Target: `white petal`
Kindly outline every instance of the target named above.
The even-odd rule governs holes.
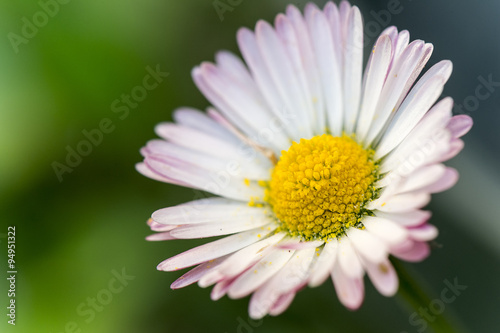
[[[291,293],[281,295],[278,299],[269,310],[269,314],[273,316],[277,316],[281,314],[289,307],[293,300],[296,294],[295,292],[289,292]]]
[[[323,13],[317,9],[306,12],[306,20],[310,34],[313,47],[315,53],[318,66],[321,69],[320,74],[327,111],[327,119],[332,135],[337,136],[342,135],[343,115],[343,107],[341,79],[340,62],[333,46],[333,40],[327,19]]]
[[[364,273],[361,263],[355,250],[351,243],[350,238],[346,237],[342,237],[338,242],[339,244],[337,252],[337,263],[338,261],[337,269],[342,269],[345,274],[350,277],[355,278],[361,278]]]
[[[362,101],[360,107],[361,108],[356,132],[359,140],[364,142],[375,114],[376,108],[386,77],[389,66],[391,61],[392,45],[390,38],[386,35],[381,35],[377,41],[372,51],[364,74],[363,93]]]
[[[466,115],[457,115],[450,119],[449,124],[448,122],[447,128],[451,131],[453,139],[454,138],[458,138],[466,134],[471,128],[473,124],[473,122],[472,118]]]
[[[415,128],[409,134],[398,147],[391,152],[383,161],[381,165],[380,172],[385,173],[389,171],[396,173],[395,179],[407,175],[422,166],[436,161],[449,151],[451,135],[443,123],[447,118],[451,112],[453,101],[449,98],[445,98],[434,106]]]
[[[277,234],[248,246],[232,255],[216,269],[226,278],[228,278],[236,276],[265,256],[268,252],[272,252],[274,250],[273,246],[281,240],[286,235],[283,233],[277,233]],[[259,235],[265,235],[264,233]],[[271,230],[267,232],[273,231]]]
[[[152,231],[156,231],[158,232],[165,231],[169,231],[177,227],[179,225],[166,225],[159,223],[158,223],[151,218],[150,218],[147,223],[150,227]]]
[[[216,283],[216,284],[213,288],[210,296],[213,301],[219,300],[221,298],[225,295],[226,295],[232,283],[234,282],[235,278],[232,278],[228,279],[224,279]]]
[[[464,147],[464,143],[462,140],[458,139],[453,139],[449,144],[446,151],[435,160],[435,162],[443,162],[448,160],[456,156]]]
[[[214,65],[210,63],[203,63],[201,66],[201,74],[206,82],[231,109],[233,113],[237,114],[248,126],[252,128],[255,133],[259,133],[260,129],[270,129],[273,121],[272,114],[266,105],[263,105],[259,95],[256,97],[249,94],[246,87],[239,84],[223,73]],[[266,146],[275,146],[279,147],[286,146],[288,140],[282,131],[276,131],[272,133],[273,137],[272,140],[268,140],[259,143]]]
[[[401,55],[405,48],[409,45],[410,37],[408,30],[404,30],[400,32],[399,33],[395,39],[394,58],[394,59],[398,59],[402,56]]]
[[[226,257],[222,257],[214,260],[211,260],[201,264],[183,275],[171,284],[171,289],[177,289],[185,287],[196,282],[204,275],[211,270],[218,266]]]
[[[151,241],[158,241],[171,240],[178,239],[172,235],[170,231],[166,232],[165,232],[153,234],[146,237],[146,240]]]
[[[392,65],[394,58],[398,59],[401,53],[403,49],[404,50],[408,44],[408,42],[404,47],[403,44],[400,39],[400,43],[398,43],[399,36],[397,27],[393,26],[389,26],[379,35],[382,36],[387,36],[390,38],[392,46],[391,49],[392,49],[391,60],[391,65]],[[399,55],[396,54],[396,50],[397,46],[399,51]],[[403,46],[402,50],[401,46]]]
[[[356,310],[361,306],[364,296],[364,285],[362,277],[354,278],[347,276],[337,263],[333,269],[332,278],[338,298],[343,305],[352,310]]]
[[[430,253],[430,248],[428,244],[424,242],[412,241],[409,248],[405,247],[400,249],[391,249],[391,254],[403,260],[411,262],[419,262],[426,258]]]
[[[209,101],[218,109],[234,124],[246,135],[249,137],[258,137],[258,131],[241,118],[239,114],[232,109],[231,105],[227,103],[221,95],[208,83],[201,67],[198,66],[193,69],[191,73],[193,80],[198,88]]]
[[[385,243],[370,233],[365,230],[361,230],[356,228],[349,228],[346,232],[352,244],[359,254],[367,260],[376,263],[382,262],[387,256],[387,249]]]
[[[309,275],[311,266],[316,252],[315,248],[308,248],[310,249],[297,250],[283,268],[272,278],[273,284],[272,289],[281,295],[286,294],[295,290],[296,290],[305,284]]]
[[[225,277],[217,268],[212,270],[203,276],[202,276],[198,282],[198,286],[202,288],[205,288],[214,284],[219,284],[223,282],[232,278],[233,277],[229,278]]]
[[[237,219],[229,221],[194,224],[183,225],[171,231],[170,234],[174,237],[180,239],[205,238],[236,233],[254,229],[260,227],[264,228],[274,222],[274,220],[268,217],[259,217],[247,216],[245,217],[238,217]]]
[[[310,53],[310,43],[307,35],[307,40],[300,36],[296,29],[297,24],[293,20],[286,16],[279,14],[276,19],[275,23],[277,33],[285,48],[290,57],[291,64],[293,67],[293,71],[296,75],[301,93],[301,97],[302,109],[298,111],[298,115],[301,115],[305,122],[297,125],[300,127],[305,125],[308,127],[307,132],[307,136],[303,136],[302,138],[308,139],[318,132],[317,127],[317,112],[323,113],[323,110],[320,111],[315,108],[315,97],[312,96],[318,94],[319,88],[315,87],[318,83],[311,82],[313,76],[317,78],[316,68],[311,68],[311,64],[307,63],[311,61],[312,55],[304,54],[307,51]],[[308,48],[309,50],[302,50],[303,47]],[[313,73],[307,73],[308,68]],[[302,23],[304,24],[302,17]]]
[[[230,158],[239,154],[238,147],[231,143],[232,142],[225,141],[219,138],[193,128],[169,123],[160,123],[155,128],[155,132],[161,137],[169,141],[190,149],[201,152],[209,152],[213,155],[219,157],[230,160]]]
[[[419,131],[433,131],[430,129],[441,129],[446,127],[452,117],[453,99],[450,97],[446,97],[441,100],[429,110],[417,126],[420,126]]]
[[[348,16],[347,25],[347,33],[344,48],[343,84],[344,98],[344,130],[350,135],[353,131],[356,123],[360,101],[362,76],[363,52],[363,28],[361,15],[357,7],[353,7]]]
[[[411,238],[417,241],[430,241],[436,238],[437,237],[439,232],[437,228],[433,225],[426,223],[422,225],[417,227],[407,229]]]
[[[389,73],[377,105],[377,111],[365,141],[368,146],[378,135],[390,117],[397,109],[397,104],[401,97],[406,95],[405,91],[407,82],[411,81],[411,77],[415,75],[419,63],[425,52],[425,47],[423,41],[414,41],[404,50],[402,56],[396,62]]]
[[[266,180],[270,178],[270,166],[261,164],[253,163],[243,158],[242,153],[230,159],[217,157],[205,152],[196,151],[162,140],[150,140],[145,147],[146,156],[151,155],[161,155],[169,158],[178,160],[192,165],[201,167],[215,174],[221,171],[223,171],[230,175],[254,180]]]
[[[327,278],[330,274],[334,266],[336,260],[338,248],[338,243],[337,239],[330,239],[325,245],[316,261],[313,264],[310,275],[309,284],[310,287],[316,287],[322,284]]]
[[[446,167],[441,164],[432,164],[434,165],[425,166],[417,170],[406,177],[403,182],[397,190],[397,193],[411,192],[412,191],[420,190],[436,182],[441,178],[442,178],[446,171]]]
[[[407,229],[390,220],[378,217],[365,216],[362,222],[365,227],[367,231],[376,236],[384,241],[390,246],[396,245],[401,243],[408,238],[408,234]]]
[[[187,184],[183,182],[173,179],[174,178],[164,176],[155,171],[151,168],[145,163],[137,163],[135,166],[136,170],[143,175],[154,180],[160,181],[177,185],[182,186],[186,186]]]
[[[236,251],[256,242],[263,237],[270,233],[273,230],[258,231],[252,230],[242,233],[233,235],[208,243],[201,245],[170,258],[164,261],[158,265],[158,270],[169,271],[177,270],[195,265],[204,262],[218,258]]]
[[[367,262],[369,261],[363,262],[363,263],[369,277],[373,284],[379,292],[383,295],[388,297],[392,296],[397,292],[399,283],[397,274],[390,261],[386,259],[380,263]]]
[[[346,32],[345,26],[349,15],[347,15],[349,11],[344,6],[343,11],[343,16],[342,18],[338,8],[333,2],[329,1],[324,7],[323,12],[327,20],[330,27],[330,32],[332,36],[332,40],[334,47],[334,51],[336,55],[339,67],[344,63],[344,43]],[[306,5],[305,12],[306,17],[310,15],[319,10],[319,8],[315,5]]]
[[[176,109],[173,113],[173,117],[176,123],[180,125],[192,128],[201,132],[203,132],[213,137],[236,144],[240,143],[238,139],[232,134],[207,116],[206,114],[196,109],[187,107]]]
[[[269,313],[269,310],[278,299],[280,295],[272,289],[273,284],[271,279],[266,282],[252,294],[249,304],[249,315],[252,319],[257,320],[262,318]]]
[[[281,249],[301,250],[313,248],[316,248],[320,246],[325,242],[320,240],[316,241],[301,241],[291,240],[289,241],[284,241],[279,243],[277,247]]]
[[[394,213],[378,211],[375,212],[376,217],[386,219],[396,223],[399,225],[406,227],[416,226],[421,224],[429,220],[431,216],[431,212],[427,211],[417,210],[405,212],[399,213]]]
[[[238,44],[242,54],[246,61],[258,86],[261,93],[267,102],[274,116],[278,118],[280,122],[285,125],[286,131],[291,138],[297,130],[296,123],[298,116],[292,113],[288,107],[288,101],[282,100],[278,89],[275,85],[261,53],[254,33],[248,29],[243,28],[238,31],[237,36]]]
[[[281,250],[275,249],[247,271],[237,278],[228,291],[228,296],[231,298],[239,298],[247,296],[260,286],[283,267],[294,253],[292,250]]]
[[[287,16],[293,26],[297,40],[297,48],[300,50],[302,59],[302,64],[307,80],[307,84],[311,94],[310,98],[313,106],[312,124],[314,129],[314,134],[318,135],[323,133],[326,125],[325,118],[324,101],[318,68],[317,68],[315,56],[306,24],[306,23],[300,11],[294,6],[287,6]]]
[[[295,140],[301,138],[309,138],[312,136],[311,125],[307,116],[307,109],[309,105],[306,101],[300,81],[296,75],[289,55],[282,42],[272,27],[266,21],[258,21],[256,28],[256,38],[260,51],[275,85],[281,96],[283,103],[286,103],[289,112],[297,116],[297,134],[291,138]],[[276,24],[281,26],[285,24],[286,18],[284,15],[277,15]]]
[[[246,87],[246,89],[251,91],[252,95],[257,99],[260,94],[258,88],[253,78],[242,60],[238,57],[232,53],[227,51],[221,51],[216,54],[216,60],[218,68],[226,75],[231,77],[232,80],[237,81],[242,85]]]
[[[394,195],[388,198],[383,198],[383,194],[380,198],[372,202],[368,205],[368,209],[374,210],[376,209],[384,212],[397,213],[415,210],[416,209],[421,208],[429,203],[430,199],[430,195],[426,193],[406,193],[404,194],[400,194]]]
[[[248,167],[254,168],[256,166],[263,168],[267,170],[271,170],[273,165],[270,159],[270,154],[277,154],[283,150],[289,148],[289,143],[285,146],[277,150],[277,147],[271,147],[263,146],[261,142],[272,139],[273,135],[272,133],[284,131],[283,126],[273,120],[269,129],[263,128],[259,134],[259,137],[248,137],[243,133],[219,112],[210,106],[207,110],[208,115],[215,121],[239,138],[241,143],[238,147],[238,156],[232,156],[237,161],[241,160],[252,163]],[[227,168],[232,167],[233,160],[228,164]]]
[[[309,267],[315,253],[315,249],[308,249],[297,251],[282,269],[271,278],[264,283],[252,296],[249,306],[249,312],[251,317],[258,320],[271,311],[283,296],[293,293],[298,289],[304,285],[309,273]]]
[[[459,176],[458,172],[454,168],[446,167],[443,175],[436,181],[419,190],[423,192],[436,193],[441,192],[447,190],[456,184],[458,180]]]
[[[269,214],[269,210],[264,208],[252,207],[248,206],[248,204],[237,201],[229,200],[221,198],[209,198],[213,200],[204,199],[193,201],[176,206],[164,208],[156,211],[151,215],[155,222],[171,225],[190,224],[224,221],[232,221],[242,216],[245,218],[252,216],[256,218],[263,218]]]
[[[352,7],[349,2],[344,0],[340,2],[339,7],[339,19],[341,24],[341,28],[343,32],[342,36],[344,41],[345,37],[345,30],[347,26],[347,20],[348,22],[350,12]]]
[[[224,197],[248,202],[253,199],[264,197],[264,189],[255,182],[245,183],[244,178],[232,176],[223,170],[216,173],[208,172],[201,167],[191,165],[187,163],[160,155],[149,155],[145,160],[146,165],[156,172],[163,176],[172,178],[177,181],[187,184],[190,187],[206,191]]]
[[[452,70],[452,63],[449,61],[442,61],[430,69],[418,82],[405,99],[391,123],[387,129],[379,145],[376,150],[376,158],[378,159],[384,156],[398,145],[411,131],[440,96],[442,92],[444,85],[450,77]]]
[[[423,48],[422,56],[420,58],[416,66],[414,71],[407,81],[399,100],[398,101],[395,108],[398,109],[402,103],[410,89],[419,76],[425,65],[431,57],[433,50],[433,45],[429,43],[426,43]],[[398,36],[398,45],[400,40]]]

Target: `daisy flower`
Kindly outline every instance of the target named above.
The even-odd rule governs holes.
[[[141,151],[144,161],[136,166],[139,172],[153,179],[199,190],[194,201],[154,211],[148,225],[156,232],[148,240],[171,240],[225,236],[167,259],[157,266],[160,271],[175,271],[197,265],[172,284],[174,290],[197,282],[202,287],[214,285],[211,296],[214,301],[226,295],[232,299],[250,295],[249,314],[254,319],[282,313],[290,304],[299,290],[306,286],[316,287],[331,277],[340,303],[350,309],[360,308],[364,297],[364,273],[383,296],[393,296],[398,288],[398,276],[388,256],[412,262],[421,261],[430,254],[429,242],[438,236],[438,228],[428,223],[431,213],[422,209],[434,193],[446,190],[456,183],[459,174],[441,163],[457,155],[464,145],[460,139],[472,126],[472,119],[466,115],[452,116],[452,99],[447,97],[436,103],[452,71],[452,62],[445,60],[437,63],[418,79],[433,50],[433,45],[420,40],[410,41],[409,33],[390,26],[376,40],[363,73],[363,23],[359,9],[345,1],[338,6],[329,1],[322,10],[309,3],[302,14],[294,5],[277,16],[273,25],[260,20],[253,31],[242,27],[236,37],[244,60],[229,52],[218,52],[215,63],[205,62],[192,70],[193,81],[213,106],[205,112],[182,107],[174,112],[175,123],[160,123],[155,130],[161,139],[150,141]]]

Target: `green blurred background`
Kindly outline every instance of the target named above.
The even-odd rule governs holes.
[[[330,281],[319,288],[301,291],[286,314],[256,322],[249,321],[247,313],[248,299],[210,301],[209,290],[192,286],[174,292],[168,287],[182,272],[166,273],[156,271],[156,265],[164,259],[199,244],[204,241],[145,242],[144,237],[151,233],[145,222],[154,210],[192,199],[192,190],[149,180],[134,171],[134,164],[141,160],[139,148],[155,136],[153,129],[158,122],[170,120],[172,109],[187,105],[204,109],[208,104],[191,81],[190,69],[202,61],[213,59],[216,50],[227,49],[237,52],[235,33],[239,26],[253,27],[258,19],[272,20],[290,1],[242,0],[220,1],[231,8],[219,17],[212,0],[162,1],[145,0],[71,1],[51,8],[52,16],[43,21],[42,6],[38,1],[17,2],[0,0],[0,23],[2,38],[0,44],[0,268],[1,332],[365,332],[416,332],[398,298],[386,298],[378,294],[368,282],[365,304],[358,312],[351,312],[340,306]],[[475,121],[475,127],[467,137],[465,151],[449,163],[461,171],[461,182],[450,191],[436,195],[430,207],[434,212],[432,222],[440,228],[440,236],[430,258],[408,268],[423,279],[432,297],[439,297],[445,279],[458,281],[469,288],[444,310],[457,318],[470,332],[499,332],[500,289],[498,285],[500,256],[499,161],[500,92],[492,91],[491,96],[468,111]],[[390,17],[390,23],[411,31],[413,39],[420,38],[435,44],[431,65],[444,58],[454,61],[454,74],[444,92],[459,103],[474,95],[480,76],[500,81],[500,44],[498,40],[500,2],[491,0],[473,4],[463,1],[401,0],[402,12]],[[65,163],[68,145],[74,149],[85,137],[82,131],[96,129],[104,118],[109,118],[113,128],[70,173],[64,173],[60,182],[53,169],[53,162]],[[149,66],[170,74],[122,119],[112,111],[111,103],[142,83]],[[16,327],[7,324],[6,241],[7,226],[16,226],[17,302]],[[375,14],[387,8],[390,1],[352,1],[361,8],[366,21],[378,22]],[[22,37],[23,18],[41,20],[38,31],[18,45],[13,47],[12,33]],[[92,311],[87,301],[99,296],[108,303]],[[122,287],[109,285],[115,275],[124,273],[128,276]],[[306,1],[291,1],[302,9]]]

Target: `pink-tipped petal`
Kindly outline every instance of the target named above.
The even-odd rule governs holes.
[[[170,258],[157,265],[159,270],[170,271],[177,270],[188,267],[226,255],[245,247],[258,241],[262,237],[263,237],[273,230],[266,230],[262,232],[253,230],[220,239],[210,243],[204,244]]]
[[[428,257],[430,253],[430,246],[425,242],[413,241],[409,248],[399,249],[391,249],[391,253],[396,257],[406,261],[413,262],[419,262]]]
[[[189,186],[185,183],[163,175],[157,172],[150,167],[149,167],[147,163],[137,163],[135,167],[138,172],[145,176],[154,180],[181,186]]]
[[[292,302],[296,294],[295,292],[291,292],[280,296],[278,299],[269,310],[269,314],[273,316],[277,316],[284,312],[290,305]]]
[[[220,264],[227,257],[222,257],[201,264],[183,275],[171,284],[171,289],[177,289],[182,288],[197,282],[198,280],[208,272],[212,270]]]
[[[417,227],[409,228],[407,229],[410,237],[415,240],[421,242],[430,241],[436,238],[437,237],[439,232],[437,228],[430,224],[426,223],[422,225]]]
[[[405,99],[391,123],[384,133],[382,140],[377,148],[376,153],[379,158],[384,156],[402,142],[405,138],[423,117],[440,96],[446,82],[450,77],[452,69],[452,62],[445,60],[435,65],[428,71],[421,78]]]
[[[272,289],[273,285],[272,280],[268,280],[267,282],[253,293],[250,300],[249,305],[249,315],[253,320],[258,320],[262,318],[269,313],[269,310],[279,297],[279,294]]]
[[[446,167],[441,164],[435,164],[426,166],[416,170],[416,171],[406,177],[399,186],[396,193],[400,193],[416,191],[427,192],[421,189],[423,189],[437,182],[441,178],[442,178],[446,171]]]
[[[226,295],[232,283],[235,281],[236,277],[232,277],[234,278],[230,278],[224,279],[217,283],[213,288],[211,292],[211,299],[214,301],[218,300],[224,296],[225,295]]]
[[[151,241],[157,241],[172,240],[179,239],[173,236],[172,236],[170,231],[166,232],[165,232],[153,234],[146,237],[146,240]]]
[[[458,115],[451,118],[447,126],[447,128],[451,131],[453,139],[454,138],[458,138],[466,134],[472,128],[473,122],[472,118],[466,115]]]
[[[408,227],[413,226],[417,226],[429,220],[432,215],[430,211],[416,210],[400,213],[392,213],[377,211],[375,215],[378,217],[386,219],[396,223],[402,226]]]
[[[174,229],[179,226],[174,224],[172,225],[166,225],[159,223],[158,223],[151,218],[148,221],[148,225],[149,225],[152,231],[162,232],[167,231],[169,231]]]
[[[389,260],[385,259],[383,262],[379,263],[368,262],[364,262],[364,266],[371,281],[378,291],[383,295],[388,297],[392,296],[397,292],[399,283],[398,277],[396,272]]]
[[[332,277],[336,292],[339,299],[342,304],[349,309],[353,310],[357,310],[361,305],[363,301],[364,295],[364,288],[363,279],[359,277],[357,278],[353,278],[348,276],[336,265],[333,270]]]
[[[451,159],[461,152],[464,147],[464,142],[460,139],[453,139],[450,143],[450,144],[447,151],[442,154],[437,160],[437,162],[443,162]]]
[[[428,185],[425,187],[419,190],[423,192],[433,193],[437,193],[448,190],[452,187],[458,182],[459,176],[458,171],[450,167],[446,167],[443,175],[437,180],[433,183]]]

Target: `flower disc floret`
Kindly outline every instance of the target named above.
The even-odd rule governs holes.
[[[299,143],[294,142],[288,151],[283,151],[281,156],[272,173],[266,197],[281,224],[280,230],[286,231],[292,236],[297,236],[306,240],[321,239],[325,240],[343,235],[348,227],[363,228],[361,218],[371,212],[363,208],[367,202],[378,196],[373,184],[378,178],[378,165],[373,159],[374,152],[370,149],[365,149],[349,136],[334,137],[328,133],[308,140],[302,138]]]

